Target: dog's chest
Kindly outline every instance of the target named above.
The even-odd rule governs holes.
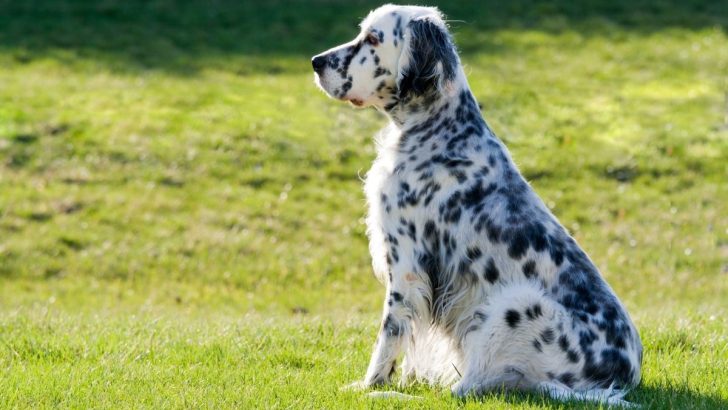
[[[457,189],[458,183],[446,167],[433,164],[432,157],[437,157],[442,155],[425,149],[408,152],[402,152],[396,148],[384,146],[380,150],[379,154],[368,174],[365,187],[371,215],[376,215],[379,227],[389,234],[395,236],[402,235],[413,224],[418,226],[430,221],[439,222],[438,207],[453,189]]]
[[[394,265],[398,265],[407,270],[413,269],[420,259],[429,252],[441,252],[443,257],[437,257],[442,268],[453,260],[462,246],[471,241],[472,231],[467,234],[463,224],[469,215],[462,208],[462,202],[450,200],[461,197],[464,186],[483,179],[483,175],[478,176],[487,162],[487,157],[482,158],[483,164],[478,164],[477,155],[470,159],[462,155],[455,157],[441,149],[433,149],[431,143],[411,149],[398,143],[398,134],[386,135],[379,148],[378,156],[368,174],[365,186],[369,207],[367,222],[370,235],[370,248],[375,266],[375,272],[380,276]]]
[[[475,139],[466,149],[455,152],[447,149],[447,135],[434,136],[423,146],[407,149],[396,143],[398,135],[393,134],[382,140],[377,158],[367,176],[365,188],[369,206],[367,222],[370,235],[370,250],[374,259],[375,271],[380,278],[397,264],[407,271],[427,268],[428,254],[434,255],[441,275],[455,275],[472,284],[481,282],[485,288],[501,280],[539,278],[551,283],[556,267],[548,261],[545,245],[552,224],[510,162],[501,146],[489,144],[486,138]],[[434,143],[442,149],[431,149]]]

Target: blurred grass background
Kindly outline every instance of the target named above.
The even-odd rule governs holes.
[[[17,393],[8,404],[105,405],[60,392],[75,381],[63,370],[45,395],[27,372],[57,369],[58,363],[41,354],[58,350],[63,363],[88,377],[88,384],[130,370],[125,361],[151,365],[145,356],[114,356],[116,350],[145,344],[146,336],[168,332],[171,346],[179,346],[200,323],[228,323],[209,332],[224,341],[220,357],[240,355],[240,345],[265,338],[276,340],[251,353],[294,356],[259,370],[310,377],[353,344],[355,354],[342,362],[349,370],[323,377],[333,385],[351,381],[364,371],[383,291],[371,274],[363,220],[365,209],[360,180],[375,155],[371,137],[386,121],[372,110],[359,111],[327,99],[312,83],[309,56],[354,37],[359,20],[379,3],[364,1],[146,1],[0,0],[0,339],[0,362],[11,367],[0,385]],[[728,382],[724,368],[728,365],[728,33],[728,3],[705,1],[518,1],[508,2],[445,2],[439,5],[448,17],[474,92],[492,128],[505,141],[528,181],[590,254],[648,337],[647,364],[643,404],[660,394],[678,401],[654,401],[656,407],[671,403],[727,404]],[[254,402],[214,401],[230,391],[213,390],[211,402],[169,401],[166,405],[294,405],[301,392],[279,397],[267,390]],[[319,362],[296,349],[279,351],[290,335],[329,340]],[[317,328],[335,324],[351,334],[347,343]],[[92,351],[88,366],[101,366],[97,377],[72,363]],[[108,351],[95,344],[93,334],[115,334]],[[210,371],[243,372],[232,358],[226,365],[211,365]],[[121,369],[105,371],[98,361],[117,357]],[[330,406],[341,406],[342,394],[326,390]],[[199,356],[179,354],[192,367]],[[135,387],[121,383],[119,398]],[[155,405],[155,386],[146,397]],[[444,395],[438,405],[454,405]],[[693,383],[686,374],[701,374]]]

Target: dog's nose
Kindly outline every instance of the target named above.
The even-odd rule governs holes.
[[[321,74],[321,72],[325,67],[327,64],[327,57],[319,55],[312,58],[312,61],[311,59],[313,69],[315,72]]]

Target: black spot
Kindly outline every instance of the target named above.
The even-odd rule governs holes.
[[[467,180],[467,176],[464,171],[458,170],[454,170],[449,172],[451,176],[455,177],[457,179],[458,183],[462,183],[466,181]]]
[[[404,299],[403,298],[402,294],[396,291],[392,291],[391,294],[391,295],[395,302],[400,302]]]
[[[573,363],[577,363],[579,360],[579,356],[577,352],[572,349],[569,349],[567,352],[567,357],[569,361]]]
[[[516,310],[510,309],[508,310],[507,310],[505,315],[505,319],[509,327],[514,328],[517,326],[520,321],[520,314]]]
[[[366,62],[367,58],[367,56],[363,56],[359,61],[359,64],[362,65]]]
[[[464,198],[463,202],[466,208],[472,208],[481,203],[485,198],[491,194],[497,189],[497,185],[494,183],[489,184],[487,188],[483,188],[481,181],[475,181],[472,186],[465,191]]]
[[[538,340],[534,339],[533,341],[533,345],[535,349],[539,352],[542,352],[542,346],[540,342]]]
[[[591,329],[588,329],[580,331],[579,336],[579,344],[582,351],[584,351],[590,347],[598,338],[597,334]]]
[[[485,268],[484,275],[485,280],[492,284],[498,280],[499,276],[499,271],[496,266],[493,258],[490,258],[487,263]]]
[[[517,230],[513,232],[509,245],[508,251],[509,256],[514,259],[520,259],[525,253],[529,247],[529,243],[528,239],[522,231]]]
[[[442,203],[439,208],[439,212],[445,222],[451,223],[455,223],[459,221],[462,213],[462,209],[459,205],[460,200],[462,196],[462,191],[457,191],[451,195],[446,202]]]
[[[347,80],[342,86],[340,93],[341,96],[345,95],[352,87],[352,82],[351,80]]]
[[[597,383],[601,387],[607,387],[614,381],[623,385],[631,385],[635,374],[635,370],[626,356],[620,351],[616,349],[610,348],[601,352],[601,362],[597,363],[590,356],[585,356],[585,363],[582,372],[582,376],[586,379]]]
[[[533,320],[541,316],[542,312],[540,304],[536,304],[531,307],[527,308],[525,312],[526,315],[529,320]]]
[[[550,344],[554,341],[555,337],[555,334],[553,330],[554,329],[548,328],[541,332],[541,338],[546,344]]]
[[[534,316],[537,317],[541,316],[542,314],[542,312],[541,305],[537,303],[538,304],[534,304],[533,308]]]
[[[471,247],[467,249],[467,257],[472,260],[475,260],[482,256],[482,252],[480,248],[476,247]]]
[[[388,315],[385,320],[383,324],[383,330],[386,335],[395,337],[400,335],[402,331],[401,326],[393,319],[391,315]]]
[[[558,377],[558,380],[564,384],[565,385],[571,388],[573,386],[575,379],[574,374],[569,372],[565,372]]]
[[[444,302],[443,285],[441,275],[442,268],[440,238],[434,221],[428,220],[425,224],[421,241],[422,247],[422,251],[417,252],[416,256],[419,266],[426,274],[430,283],[430,292],[428,299],[433,316],[433,322],[438,320],[442,314],[442,310]]]
[[[567,352],[569,348],[569,342],[567,337],[565,336],[567,335],[561,335],[558,340],[559,347],[565,352]]]
[[[379,77],[383,75],[388,75],[392,73],[387,69],[385,69],[381,67],[377,67],[374,73],[373,77],[375,78]]]
[[[394,235],[388,233],[385,239],[388,243],[395,245],[399,245],[398,240]]]
[[[548,236],[548,240],[549,254],[552,260],[557,267],[563,263],[564,257],[564,249],[563,244],[560,240],[553,236]]]
[[[342,66],[339,71],[341,74],[342,78],[346,78],[348,73],[348,69],[354,56],[358,53],[362,45],[360,42],[355,45],[347,48],[347,54],[343,61]]]
[[[408,235],[412,240],[416,240],[416,228],[413,222],[409,222],[407,226],[407,231]]]
[[[467,259],[462,259],[459,264],[458,267],[458,273],[463,276],[465,276],[467,280],[473,283],[477,280],[477,278],[472,272],[470,268],[471,264],[471,261]]]
[[[536,270],[536,264],[534,260],[528,260],[527,262],[523,264],[522,269],[524,275],[529,279],[538,275],[537,271]]]
[[[435,232],[436,228],[434,221],[430,220],[426,222],[424,230],[424,236],[427,238],[432,237]]]

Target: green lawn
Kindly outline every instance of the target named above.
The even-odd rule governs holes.
[[[365,210],[360,178],[374,157],[373,134],[386,123],[379,114],[330,101],[313,86],[309,56],[354,37],[359,20],[379,3],[360,1],[209,1],[203,5],[167,0],[142,1],[0,0],[0,407],[327,408],[375,407],[568,408],[539,396],[495,393],[477,401],[457,401],[444,389],[413,385],[403,390],[424,398],[416,401],[371,400],[361,393],[341,392],[339,388],[363,376],[376,332],[383,290],[371,274],[363,218]],[[524,175],[592,257],[627,306],[642,334],[645,350],[643,383],[626,398],[647,408],[728,408],[728,3],[716,1],[630,0],[538,3],[523,0],[496,4],[443,1],[472,87],[492,128],[506,142]]]

